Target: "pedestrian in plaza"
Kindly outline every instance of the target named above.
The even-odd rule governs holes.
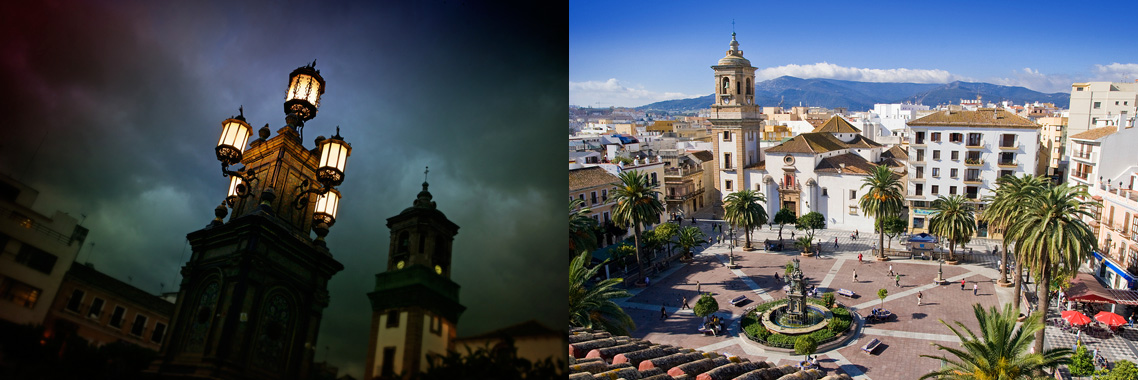
[[[681,310],[684,309],[690,309],[686,296],[685,295],[682,299],[682,303]]]
[[[978,284],[974,282],[973,289],[974,296],[978,295]]]
[[[777,272],[775,272],[774,275],[774,279],[776,283],[779,283],[781,281],[779,276]]]
[[[859,263],[861,263],[863,259],[863,257],[862,253],[859,253],[858,255],[858,259]]]
[[[920,290],[917,295],[918,302],[918,306],[921,306],[922,304],[923,294]]]
[[[858,237],[860,237],[859,232],[860,231],[855,229],[855,238]]]
[[[791,232],[792,239],[795,238],[795,232],[793,229]]]
[[[697,295],[700,294],[702,294],[700,290],[701,288],[701,284],[698,280],[697,282]]]
[[[961,289],[962,291],[965,290],[966,281],[963,278],[961,281]]]
[[[660,319],[662,320],[666,319],[667,316],[665,308],[663,304],[660,311],[661,313]]]
[[[896,274],[895,279],[895,285],[898,287],[900,287],[899,283],[900,279],[901,276],[898,274]]]
[[[853,282],[856,283],[858,282],[856,270],[854,270],[853,272],[852,279],[853,277]]]
[[[893,267],[890,263],[889,268],[889,275],[892,276],[896,273],[893,271]]]
[[[834,246],[836,250],[838,247],[838,239],[836,236],[834,240]]]

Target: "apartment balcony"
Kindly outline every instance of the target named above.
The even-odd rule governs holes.
[[[1077,151],[1071,153],[1072,160],[1075,160],[1093,164],[1098,160],[1098,152],[1081,152]]]
[[[1117,202],[1123,202],[1127,201],[1134,202],[1138,202],[1138,191],[1119,188],[1102,184],[1100,184],[1100,189],[1104,190],[1110,199]]]
[[[1017,150],[1020,148],[1020,144],[1016,143],[1006,144],[1001,142],[999,146],[1000,150]]]
[[[704,189],[700,188],[692,192],[684,194],[675,194],[666,196],[665,199],[666,201],[675,202],[683,202],[702,196],[704,192]]]
[[[908,180],[911,182],[922,182],[920,183],[926,182],[926,178],[922,177],[913,177]]]
[[[971,201],[980,201],[980,197],[979,197],[978,193],[964,193],[963,197]]]
[[[973,149],[982,149],[986,148],[986,145],[981,141],[976,141],[970,140],[965,144],[966,148]]]
[[[996,163],[998,167],[1009,168],[1013,168],[1018,167],[1018,163],[1014,160],[1000,160]]]
[[[912,146],[919,147],[926,146],[926,140],[924,139],[915,139],[911,141],[910,145]]]
[[[1072,171],[1070,176],[1081,180],[1085,182],[1089,180],[1088,179],[1089,173],[1083,172]]]
[[[965,177],[963,181],[966,184],[973,184],[978,185],[982,184],[982,179],[979,177]]]
[[[964,162],[965,166],[983,166],[984,164],[984,160],[979,158],[965,158]]]
[[[927,160],[923,157],[913,157],[915,158],[911,158],[910,163],[915,165],[918,164],[925,164]]]
[[[680,177],[689,175],[699,173],[703,171],[702,167],[697,166],[690,168],[675,167],[669,168],[665,168],[664,173],[665,177],[670,177],[675,176]]]

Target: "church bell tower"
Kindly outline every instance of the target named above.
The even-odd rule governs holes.
[[[745,58],[734,33],[732,39],[724,57],[711,67],[714,71],[715,89],[715,97],[709,120],[713,134],[713,153],[715,154],[714,187],[721,199],[733,192],[755,188],[748,184],[744,169],[759,164],[762,159],[759,150],[763,124],[760,106],[755,105],[754,98],[755,74],[756,68]]]
[[[452,349],[458,318],[465,308],[458,301],[459,285],[450,280],[452,244],[459,227],[438,210],[428,189],[428,183],[424,182],[413,206],[388,219],[387,224],[391,234],[386,271],[376,275],[376,289],[368,294],[373,312],[365,379],[406,379],[429,368],[430,361],[435,355],[444,356]]]

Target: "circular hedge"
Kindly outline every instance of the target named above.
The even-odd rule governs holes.
[[[788,335],[770,332],[759,319],[763,312],[787,302],[785,298],[756,306],[752,311],[747,312],[741,320],[741,326],[745,334],[752,340],[768,346],[782,348],[793,348],[799,335]],[[812,337],[819,345],[827,343],[836,339],[848,330],[852,324],[852,315],[843,305],[835,305],[831,310],[834,317],[829,321],[827,327],[806,335]],[[805,299],[810,303],[825,306],[823,300]]]

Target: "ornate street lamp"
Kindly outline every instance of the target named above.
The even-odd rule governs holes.
[[[341,195],[339,191],[331,188],[327,193],[318,196],[313,217],[315,224],[313,231],[317,234],[317,238],[314,243],[321,246],[326,246],[325,238],[329,231],[328,229],[334,224]]]
[[[296,114],[303,121],[308,121],[315,117],[318,110],[320,99],[325,90],[325,82],[318,70],[315,70],[315,60],[312,64],[298,68],[290,74],[289,85],[284,104],[284,114]]]
[[[243,116],[243,107],[239,107],[239,115],[227,119],[222,123],[223,129],[215,150],[216,156],[221,163],[223,176],[237,177],[246,183],[256,180],[254,172],[246,173],[244,168],[234,171],[229,170],[229,166],[242,162],[244,149],[248,144],[252,129]],[[231,179],[231,195],[241,195],[234,193],[238,185]]]
[[[326,187],[332,187],[337,186],[343,182],[346,163],[347,159],[350,154],[351,146],[342,140],[344,139],[339,135],[339,127],[337,127],[337,133],[330,138],[319,141],[321,154],[317,171],[317,179]]]
[[[938,272],[937,276],[934,280],[934,284],[940,285],[944,283],[943,274],[943,269],[942,269],[944,261],[943,257],[942,257],[938,259]]]

